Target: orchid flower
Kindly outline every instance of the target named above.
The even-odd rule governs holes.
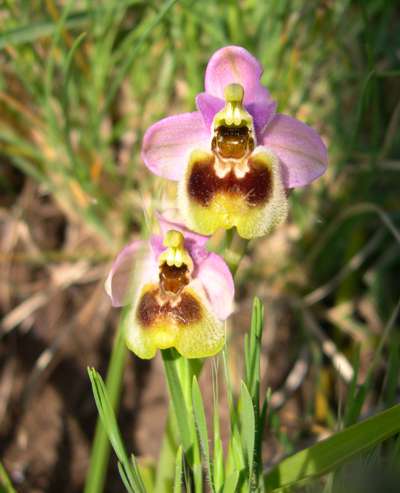
[[[106,290],[115,306],[131,305],[125,328],[127,345],[135,354],[144,359],[153,358],[157,349],[176,348],[181,355],[187,358],[198,358],[212,356],[221,350],[224,344],[225,334],[224,320],[233,312],[234,286],[232,276],[223,259],[216,254],[206,251],[205,247],[208,237],[191,232],[181,224],[172,221],[162,216],[158,216],[162,235],[153,235],[149,241],[135,241],[124,248],[116,258],[106,282]]]
[[[217,51],[210,59],[205,74],[205,92],[198,95],[196,99],[198,111],[168,117],[156,123],[147,130],[143,140],[142,157],[148,168],[155,174],[168,179],[178,181],[178,203],[181,214],[188,227],[199,233],[207,235],[212,234],[220,227],[227,229],[235,227],[243,238],[261,237],[286,219],[288,207],[286,190],[307,185],[325,172],[327,164],[327,150],[321,139],[313,129],[292,117],[276,113],[276,104],[260,81],[263,70],[258,60],[242,47],[228,46]]]

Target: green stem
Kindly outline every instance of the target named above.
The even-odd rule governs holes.
[[[85,485],[84,493],[99,493],[103,492],[110,452],[110,444],[107,435],[99,418],[98,418],[95,432],[95,436],[91,452],[90,463]],[[122,385],[122,379],[127,357],[127,353],[122,326],[125,317],[122,317],[115,340],[112,352],[106,380],[106,387],[114,412],[118,409]]]
[[[233,234],[229,230],[226,234],[231,233],[227,238],[227,243],[224,252],[221,252],[232,273],[232,276],[235,276],[240,263],[242,259],[245,254],[249,241],[249,240],[241,238],[237,233]]]

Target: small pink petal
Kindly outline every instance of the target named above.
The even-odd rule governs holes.
[[[210,138],[208,130],[204,124],[202,116],[198,111],[191,113],[185,113],[165,118],[152,125],[146,132],[143,139],[142,151],[141,156],[147,167],[155,174],[171,180],[177,181],[183,176],[190,152],[194,149],[199,148],[208,148]]]
[[[206,92],[220,99],[224,99],[224,88],[231,83],[238,83],[242,85],[244,89],[244,103],[247,104],[257,101],[269,99],[269,93],[267,89],[261,85],[260,80],[263,70],[261,65],[256,58],[243,48],[238,46],[229,46],[221,49],[214,53],[207,66],[205,77],[205,88]]]
[[[198,109],[202,115],[205,124],[208,129],[210,129],[215,115],[218,112],[225,106],[224,100],[211,95],[204,92],[197,95],[196,98],[196,104]]]
[[[228,318],[233,311],[234,291],[234,282],[230,271],[227,265],[221,257],[214,253],[209,253],[208,257],[199,265],[196,278],[202,283],[211,304],[215,313],[220,320],[224,320]]]
[[[133,242],[125,247],[118,255],[112,266],[111,270],[107,278],[105,285],[106,292],[111,298],[113,306],[122,306],[133,301],[133,292],[139,287],[133,284],[143,284],[146,279],[152,278],[158,273],[152,252],[148,247],[147,242],[138,240]]]
[[[317,132],[310,127],[296,119],[286,115],[281,114],[277,114],[265,131],[263,138],[263,144],[276,153],[280,160],[282,168],[282,177],[285,188],[290,188],[301,187],[307,185],[324,173],[327,167],[327,149]]]
[[[166,248],[163,243],[163,237],[160,235],[152,235],[149,240],[152,251],[155,259],[158,259],[162,252],[166,250]]]
[[[264,100],[248,104],[246,108],[253,118],[253,121],[258,141],[261,141],[265,129],[275,116],[276,114],[277,103],[270,99],[264,99]]]

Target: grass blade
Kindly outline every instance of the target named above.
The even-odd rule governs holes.
[[[8,475],[6,470],[1,462],[0,463],[0,493],[16,493],[16,491],[13,487],[10,479]]]
[[[192,390],[192,394],[193,410],[198,433],[203,454],[206,463],[210,485],[211,491],[215,493],[215,489],[213,481],[213,476],[209,450],[208,439],[208,435],[205,411],[200,388],[196,377],[194,375],[193,379]]]
[[[98,419],[94,440],[92,445],[89,470],[86,479],[84,493],[100,493],[103,489],[109,456],[110,446],[104,427],[102,426],[101,419]],[[118,331],[112,352],[106,382],[107,393],[112,409],[116,410],[118,408],[122,384],[122,378],[127,354],[127,350],[123,334],[123,330],[119,326]]]
[[[223,493],[235,493],[237,490],[237,486],[239,478],[239,474],[238,472],[234,472],[229,476],[227,478],[224,485],[223,489]]]
[[[181,493],[182,491],[182,487],[183,465],[183,453],[182,446],[179,446],[176,457],[175,477],[173,493]]]
[[[147,493],[144,486],[134,456],[131,462],[126,453],[118,427],[114,412],[104,383],[100,375],[93,368],[89,368],[88,372],[92,386],[94,396],[100,417],[102,423],[119,461],[119,468],[122,480],[127,488],[129,492],[140,493]]]
[[[251,484],[252,480],[254,456],[255,436],[255,419],[253,402],[249,392],[244,382],[242,382],[241,386],[239,402],[239,410],[241,429],[242,446],[245,452],[246,461],[248,470],[249,483]]]
[[[267,473],[264,479],[264,484],[267,491],[281,490],[297,483],[301,483],[311,478],[320,476],[336,468],[350,459],[355,455],[365,451],[400,431],[400,404],[380,413],[373,417],[354,425],[307,449],[303,450],[284,460]]]

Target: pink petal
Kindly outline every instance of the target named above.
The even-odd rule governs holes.
[[[183,235],[185,239],[185,247],[188,251],[195,265],[195,267],[207,257],[208,253],[205,249],[205,245],[209,239],[209,236],[200,235],[190,230],[173,216],[177,214],[176,209],[171,209],[163,213],[165,214],[155,213],[163,236],[170,230],[180,231]]]
[[[215,115],[218,112],[225,106],[224,100],[211,95],[204,92],[197,95],[196,98],[196,104],[198,109],[202,115],[205,124],[208,129],[210,129]]]
[[[281,114],[277,114],[265,131],[263,138],[263,144],[276,153],[280,160],[282,168],[282,177],[285,188],[293,188],[307,185],[324,173],[327,167],[327,149],[323,142],[315,130],[303,123],[289,116]]]
[[[154,174],[169,179],[178,181],[183,175],[190,152],[194,149],[199,148],[208,148],[210,137],[208,130],[204,124],[201,114],[197,112],[186,113],[165,118],[152,125],[146,132],[143,139],[142,152],[141,156],[146,165]]]
[[[162,252],[166,250],[166,248],[163,244],[163,237],[159,235],[152,235],[150,238],[150,245],[155,259],[158,259]]]
[[[148,279],[158,275],[158,271],[154,259],[152,252],[148,249],[148,243],[144,241],[134,241],[123,249],[118,255],[112,266],[111,270],[107,278],[105,285],[106,292],[111,298],[113,306],[122,306],[133,301],[134,295],[134,291],[138,288],[138,284],[142,284]]]
[[[215,313],[220,320],[224,320],[229,317],[233,311],[234,291],[234,282],[230,271],[227,265],[221,257],[214,253],[210,253],[207,257],[199,266],[196,278],[202,283],[208,297]]]
[[[262,136],[266,127],[272,120],[276,114],[277,103],[270,99],[264,99],[264,100],[248,104],[246,108],[253,118],[253,121],[258,141],[262,140]]]
[[[245,93],[244,98],[244,103],[247,104],[257,101],[264,100],[269,98],[269,93],[267,89],[261,85],[260,80],[263,70],[261,65],[256,58],[243,48],[238,46],[229,46],[221,49],[214,53],[207,66],[205,77],[205,88],[206,92],[220,99],[224,99],[224,88],[231,83],[238,83],[242,85]]]

